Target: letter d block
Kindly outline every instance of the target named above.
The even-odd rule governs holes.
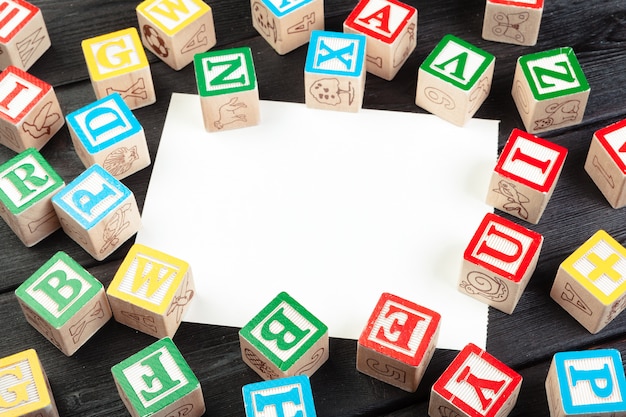
[[[3,0],[1,9],[2,17],[0,24],[0,70],[12,65],[24,70],[28,70],[44,53],[52,45],[50,40],[41,10],[32,4],[22,0]]]
[[[240,330],[239,337],[243,360],[264,379],[268,380],[303,374],[310,376],[329,358],[329,342],[327,326],[314,316],[295,300],[283,291],[275,297],[267,306]]]
[[[316,413],[313,398],[309,377],[305,375],[297,375],[268,381],[264,381],[242,386],[242,392],[246,417],[279,416],[283,416],[292,415],[300,417],[315,417]]]
[[[28,322],[47,338],[53,344],[68,356],[72,355],[111,318],[112,313],[102,284],[64,252],[58,252],[42,266],[16,290],[16,296]]]
[[[532,46],[536,44],[538,38],[543,9],[544,0],[486,0],[482,34],[483,39],[499,42],[519,45]]]

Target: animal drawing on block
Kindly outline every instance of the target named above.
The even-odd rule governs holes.
[[[316,417],[314,401],[310,381],[308,375],[297,375],[248,384],[242,387],[242,393],[246,417],[260,417],[268,415],[284,416],[293,414],[299,417]]]
[[[10,66],[14,66],[26,71],[51,47],[51,42],[41,9],[33,4],[22,0],[3,0],[2,5],[2,20],[0,20],[0,69],[3,70]]]
[[[526,0],[522,1],[512,0],[486,0],[482,32],[483,39],[497,42],[528,46],[534,46],[537,42],[543,12],[544,0]]]

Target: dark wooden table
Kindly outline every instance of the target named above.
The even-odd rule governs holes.
[[[418,46],[394,80],[389,82],[368,74],[363,107],[419,113],[423,111],[414,104],[417,68],[439,40],[449,32],[496,55],[495,76],[491,93],[475,117],[501,120],[498,146],[500,151],[513,127],[524,129],[510,94],[516,60],[520,55],[567,45],[574,49],[592,89],[582,124],[541,135],[569,150],[560,180],[540,223],[531,227],[546,238],[537,268],[515,312],[511,316],[490,308],[487,348],[489,352],[521,373],[524,379],[519,399],[510,416],[549,416],[544,381],[554,352],[612,346],[626,355],[626,313],[619,316],[597,335],[591,335],[548,296],[559,264],[598,229],[604,229],[620,242],[626,245],[626,210],[611,208],[582,167],[594,131],[626,117],[626,70],[626,3],[622,0],[546,0],[538,45],[526,47],[483,41],[481,35],[485,0],[407,0],[419,10]],[[25,321],[14,294],[16,288],[59,249],[66,252],[107,286],[133,241],[129,241],[103,262],[97,262],[60,230],[32,248],[25,248],[3,221],[0,226],[0,358],[31,347],[37,350],[48,375],[61,416],[122,416],[128,414],[115,389],[110,367],[156,340],[112,320],[72,357],[66,357]],[[80,45],[82,39],[137,25],[135,8],[139,1],[115,0],[32,0],[43,11],[53,47],[28,71],[53,85],[65,115],[95,100]],[[356,341],[332,338],[330,359],[311,379],[316,408],[319,416],[426,416],[430,387],[454,357],[456,352],[438,349],[416,393],[407,393],[360,374],[355,367]],[[208,416],[244,416],[241,386],[260,380],[241,360],[236,328],[183,323],[173,339],[202,383]],[[303,72],[306,46],[280,57],[252,27],[248,0],[216,0],[209,2],[213,10],[219,48],[250,46],[254,54],[261,99],[304,103]],[[145,129],[153,161],[156,154],[171,92],[196,93],[195,79],[191,65],[177,73],[148,52],[157,96],[156,104],[133,111]],[[73,148],[66,126],[42,150],[42,154],[68,183],[84,169]],[[338,31],[357,0],[325,0],[326,29]],[[123,180],[134,193],[142,210],[151,173],[151,166]],[[16,154],[2,146],[0,150],[0,164]]]

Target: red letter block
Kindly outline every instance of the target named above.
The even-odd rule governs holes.
[[[52,44],[40,9],[32,4],[22,0],[3,0],[0,4],[0,70],[12,65],[24,70],[28,70],[44,53]]]

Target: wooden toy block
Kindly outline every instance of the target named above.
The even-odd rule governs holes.
[[[626,249],[604,230],[599,230],[560,264],[550,294],[553,299],[591,333],[597,333],[613,320],[626,306]]]
[[[264,379],[268,380],[297,375],[306,375],[310,376],[325,363],[329,356],[329,340],[327,326],[285,292],[281,292],[250,321],[239,332],[239,338],[243,361],[247,364]]]
[[[463,40],[452,35],[445,35],[420,66],[418,72],[415,104],[420,107],[458,126],[463,126],[477,111],[489,94],[491,87],[495,65],[495,56]]]
[[[218,51],[212,51],[194,55],[194,65],[205,129],[209,132],[213,132],[257,125],[260,121],[260,105],[258,88],[252,53],[249,47],[242,47]]]
[[[553,356],[546,380],[545,386],[549,409],[551,417],[587,416],[608,417],[614,417],[626,415],[626,400],[624,396],[626,389],[626,380],[619,350],[612,349],[596,349],[598,350],[558,352]]]
[[[149,63],[137,31],[134,27],[83,40],[81,45],[94,91],[97,99],[103,98],[115,92],[119,93],[130,109],[134,109],[153,104],[156,100],[156,96]]]
[[[53,196],[66,185],[64,181],[48,163],[38,151],[33,148],[29,148],[14,157],[0,166],[0,215],[19,238],[27,247],[31,247],[60,228],[60,224],[51,201]]]
[[[580,65],[571,47],[564,47],[522,56],[518,58],[513,81],[512,96],[526,130],[530,133],[545,132],[579,124],[582,120],[590,92],[590,88]]]
[[[16,296],[28,322],[68,357],[72,355],[92,337],[113,316],[102,284],[64,252],[58,252],[21,285],[16,290]]]
[[[345,33],[359,33],[366,36],[366,68],[368,72],[387,80],[392,80],[414,50],[417,44],[417,32],[418,14],[415,8],[396,0],[361,0],[343,23],[343,29]]]
[[[0,75],[0,143],[16,152],[20,152],[31,147],[40,150],[61,128],[64,124],[63,114],[52,86],[14,66],[8,66]]]
[[[506,417],[514,407],[518,397],[522,382],[522,376],[484,350],[470,343],[459,353],[432,387],[428,411],[429,417]]]
[[[200,0],[145,0],[137,6],[136,11],[143,45],[163,61],[175,70],[179,70],[191,63],[195,54],[205,52],[212,48],[216,43],[216,37],[212,9],[207,4]]]
[[[513,129],[502,151],[492,174],[486,199],[487,204],[530,223],[537,224],[542,216],[554,190],[563,167],[568,150],[563,147],[518,129]]]
[[[148,146],[143,128],[130,109],[117,92],[112,94],[73,112],[66,116],[69,132],[77,154],[86,167],[96,164],[100,165],[117,179],[120,180],[150,165],[151,161]]]
[[[119,246],[134,235],[139,229],[141,225],[140,215],[134,195],[126,186],[116,179],[99,165],[95,164],[88,168],[53,197],[52,203],[64,231],[86,251],[97,260],[103,260],[116,250]]]
[[[50,47],[51,43],[41,10],[34,5],[22,0],[3,0],[1,9],[2,19],[0,23],[0,69],[3,70],[11,65],[27,71]]]
[[[112,367],[111,370],[119,395],[132,417],[163,417],[176,416],[195,417],[202,416],[206,409],[200,383],[181,353],[170,338],[162,338],[154,343]]]
[[[195,288],[191,269],[188,263],[170,255],[141,244],[134,244],[129,251],[108,288],[107,293],[115,319],[119,322],[150,335],[160,338],[174,336],[194,295]]]
[[[283,416],[292,415],[300,417],[316,417],[316,412],[309,377],[306,375],[298,375],[283,378],[244,385],[242,388],[242,392],[246,417],[279,416]]]
[[[356,367],[360,372],[409,392],[416,391],[435,350],[438,337],[441,317],[439,313],[389,293],[383,293],[358,340],[357,349]]]
[[[528,46],[532,46],[536,44],[538,38],[543,10],[543,0],[486,0],[482,34],[483,39],[497,42]]]
[[[363,103],[366,75],[365,67],[366,45],[366,35],[323,31],[316,30],[312,33],[307,53],[304,76],[306,106],[312,108],[352,112],[358,112]]]

